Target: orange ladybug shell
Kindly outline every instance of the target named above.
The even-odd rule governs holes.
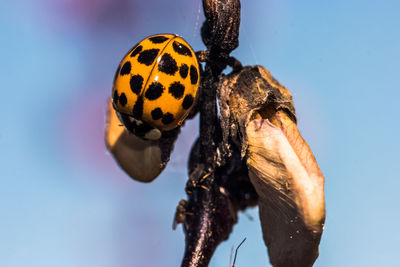
[[[182,37],[172,34],[158,34],[146,38],[140,42],[130,50],[122,60],[118,68],[114,78],[112,97],[113,101],[113,105],[117,112],[131,116],[137,120],[145,122],[149,125],[163,131],[172,129],[181,124],[188,114],[193,106],[196,98],[199,84],[199,65],[195,53],[188,43]]]

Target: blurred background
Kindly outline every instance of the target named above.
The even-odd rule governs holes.
[[[35,0],[0,1],[0,68],[2,100],[0,107],[0,145],[2,152],[0,156],[0,266],[11,267],[32,266],[115,267],[134,266],[179,266],[183,255],[184,237],[181,226],[174,232],[171,227],[176,206],[180,199],[185,198],[186,166],[187,155],[198,131],[198,118],[186,123],[166,170],[152,184],[144,184],[131,180],[121,171],[107,152],[103,141],[106,99],[110,96],[113,75],[123,55],[136,43],[148,35],[158,33],[176,33],[184,37],[195,50],[205,49],[198,34],[204,19],[200,0]],[[240,46],[232,54],[246,65],[260,64],[268,68],[274,76],[293,93],[300,131],[311,147],[326,178],[327,219],[316,266],[398,266],[400,235],[398,228],[400,217],[398,190],[400,186],[399,168],[399,122],[397,111],[400,88],[398,80],[400,65],[400,1],[319,1],[253,0],[242,2],[242,20],[240,32]],[[237,266],[269,266],[266,249],[263,242],[257,207],[243,212],[229,239],[218,248],[209,266],[228,266],[232,248],[248,237],[238,253]]]

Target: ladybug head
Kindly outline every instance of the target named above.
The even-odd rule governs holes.
[[[128,131],[141,138],[147,140],[158,140],[161,136],[161,131],[158,129],[151,126],[145,122],[144,121],[135,119],[133,116],[123,113],[118,112],[120,111],[115,110],[118,118]]]

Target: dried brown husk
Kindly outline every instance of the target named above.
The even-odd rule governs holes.
[[[241,149],[242,158],[246,153],[247,147],[247,141],[245,131],[246,127],[255,111],[260,109],[267,104],[273,103],[276,109],[286,110],[289,116],[296,122],[295,112],[292,97],[289,91],[274,78],[267,69],[261,66],[248,66],[243,68],[240,72],[236,72],[226,76],[221,79],[217,92],[219,101],[221,117],[221,125],[224,144],[229,144],[230,139],[238,145]]]
[[[271,263],[275,266],[312,266],[318,255],[318,247],[323,229],[323,224],[325,219],[324,178],[309,147],[298,131],[291,93],[283,86],[278,83],[265,68],[258,66],[245,68],[240,72],[227,77],[221,84],[219,91],[223,133],[225,138],[232,138],[242,148],[242,155],[247,163],[249,177],[255,188],[259,197],[259,208],[264,240],[268,248]]]
[[[112,106],[111,101],[109,101],[108,106],[106,128],[105,139],[107,148],[120,167],[133,179],[142,182],[151,182],[162,172],[169,160],[170,153],[172,153],[173,145],[179,133],[179,128],[162,134],[164,135],[158,141],[144,140],[127,131],[125,127],[120,122]]]

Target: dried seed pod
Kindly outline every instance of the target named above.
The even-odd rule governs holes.
[[[240,0],[221,0],[217,1],[211,0],[203,0],[203,4],[206,20],[202,27],[202,38],[208,50],[219,57],[228,57],[230,52],[236,48],[239,44],[240,9]]]
[[[264,240],[268,247],[270,259],[273,266],[312,266],[318,255],[318,248],[325,218],[324,187],[324,178],[309,147],[299,133],[296,122],[292,98],[290,92],[275,80],[266,69],[258,66],[244,68],[240,73],[229,75],[220,85],[219,92],[224,139],[233,138],[240,145],[247,164],[249,176],[257,192],[259,199],[259,208]]]
[[[173,148],[173,145],[179,133],[179,128],[172,131],[164,132],[161,138],[155,141],[142,139],[128,132],[119,120],[112,106],[111,101],[109,101],[108,107],[105,139],[107,148],[121,168],[133,179],[142,182],[152,182],[162,171],[169,160],[169,156]]]
[[[290,118],[296,122],[295,110],[290,92],[275,79],[272,76],[268,70],[261,66],[247,66],[239,72],[235,72],[222,78],[219,84],[217,91],[219,101],[221,116],[221,125],[224,144],[228,144],[229,138],[234,142],[241,147],[241,153],[242,157],[246,154],[247,142],[245,132],[245,128],[252,117],[255,111],[260,110],[268,104],[274,106],[275,109],[285,110]]]

